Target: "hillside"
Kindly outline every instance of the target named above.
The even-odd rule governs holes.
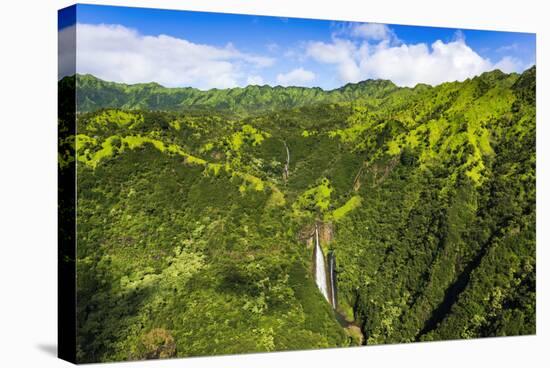
[[[519,74],[506,74],[496,70],[462,82],[402,89],[388,81],[370,80],[328,91],[317,88],[253,86],[223,90],[202,91],[191,88],[166,88],[154,83],[129,85],[103,81],[87,74],[62,79],[59,85],[61,95],[77,83],[78,118],[76,139],[78,187],[78,359],[85,362],[236,353],[529,334],[535,334],[536,123],[535,118],[536,67]],[[335,255],[338,301],[336,311],[326,302],[314,283],[312,235],[316,224],[322,230],[321,243],[324,252]],[[71,161],[60,148],[61,167]]]

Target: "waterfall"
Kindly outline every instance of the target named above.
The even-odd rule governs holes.
[[[331,297],[331,303],[334,308],[336,308],[336,294],[335,273],[335,257],[334,252],[330,252],[328,257],[329,269]]]
[[[328,289],[327,280],[324,257],[322,250],[320,246],[319,237],[318,227],[316,224],[315,229],[315,264],[316,270],[315,274],[316,278],[316,283],[319,289],[324,296],[328,302],[332,304],[329,296]]]

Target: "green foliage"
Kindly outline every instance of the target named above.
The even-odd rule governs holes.
[[[76,147],[78,181],[77,226],[78,361],[83,362],[123,360],[302,349],[371,344],[530,334],[535,333],[535,196],[535,100],[535,67],[519,75],[494,71],[466,81],[401,89],[387,81],[367,81],[330,91],[312,88],[254,86],[224,90],[199,91],[191,88],[168,89],[156,84],[125,85],[102,81],[92,76],[77,76],[79,107],[77,133],[60,141],[60,169],[71,167],[70,149]],[[335,254],[339,307],[335,312],[314,285],[312,248],[307,246],[314,222],[323,223],[322,246]],[[354,325],[339,324],[345,318]]]
[[[341,219],[349,213],[360,206],[362,201],[361,196],[357,195],[351,197],[344,205],[336,209],[331,213],[330,218],[335,220],[337,221]]]
[[[292,205],[295,216],[299,217],[304,216],[311,216],[316,213],[323,213],[327,211],[329,207],[331,194],[333,190],[331,186],[330,181],[326,178],[322,178],[319,183],[319,184],[305,191]]]

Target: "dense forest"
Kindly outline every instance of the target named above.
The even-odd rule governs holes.
[[[76,85],[77,113],[76,134],[60,143],[60,167],[72,166],[64,146],[76,143],[77,207],[77,356],[79,362],[126,360],[256,352],[531,334],[535,334],[535,223],[536,207],[535,104],[536,70],[534,66],[521,74],[506,74],[497,70],[460,82],[402,88],[383,80],[369,80],[328,91],[317,88],[254,86],[204,91],[191,88],[165,88],[155,83],[130,85],[103,81],[90,75],[67,77],[58,82],[61,91]],[[314,229],[319,229],[322,252],[334,256],[338,300],[334,308],[322,295],[314,282]]]

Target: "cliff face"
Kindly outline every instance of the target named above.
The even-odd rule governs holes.
[[[332,223],[328,222],[323,222],[319,224],[320,238],[320,243],[325,246],[329,244],[333,240],[334,236],[334,226]]]
[[[325,249],[331,242],[334,238],[334,224],[330,222],[317,222],[318,229],[319,233],[319,237],[320,245]],[[315,225],[305,225],[300,231],[298,235],[298,240],[305,243],[307,248],[312,248],[315,244]]]

